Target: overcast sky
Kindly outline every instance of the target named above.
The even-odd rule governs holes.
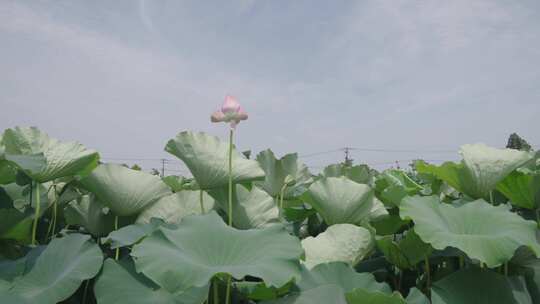
[[[355,162],[367,162],[381,169],[394,160],[404,161],[419,157],[436,161],[458,158],[457,150],[461,144],[481,142],[502,148],[510,132],[518,132],[537,148],[540,140],[540,1],[457,0],[453,1],[265,1],[16,1],[0,0],[0,128],[35,125],[57,138],[78,141],[101,152],[103,158],[127,159],[172,157],[162,151],[166,141],[181,130],[200,130],[222,137],[227,135],[226,125],[210,124],[209,115],[219,108],[226,94],[235,95],[251,117],[238,126],[237,145],[242,149],[262,150],[270,147],[280,155],[287,152],[306,154],[338,149],[345,146],[369,149],[414,150],[398,152],[351,151]],[[316,171],[325,164],[342,160],[344,154],[339,151],[303,158]],[[160,166],[156,160],[124,161],[137,162],[147,168]],[[168,168],[179,169],[179,165],[173,162]],[[429,152],[433,150],[447,150],[455,152]]]

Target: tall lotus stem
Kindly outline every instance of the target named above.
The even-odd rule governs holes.
[[[431,280],[430,273],[430,266],[429,259],[427,256],[424,261],[425,263],[426,284],[426,293],[429,297],[430,291]]]
[[[36,236],[38,221],[40,210],[40,198],[39,187],[39,183],[35,182],[35,199],[36,203],[34,219],[33,223],[32,234],[32,245],[36,245],[37,244],[36,240]],[[33,187],[32,187],[34,183],[31,183],[31,193]]]
[[[218,290],[217,279],[216,277],[212,283],[213,291],[213,304],[218,304],[219,302],[219,297]]]
[[[231,284],[232,276],[229,276],[227,281],[226,296],[226,304],[229,304],[230,302],[230,296]]]
[[[115,216],[114,227],[115,231],[118,230],[118,216]],[[115,260],[118,261],[119,257],[119,251],[120,251],[119,247],[115,249]]]
[[[229,178],[228,183],[228,222],[229,226],[232,226],[233,215],[231,214],[233,213],[232,206],[232,193],[233,189],[232,176],[232,157],[233,143],[233,139],[234,129],[230,127],[229,140],[229,153],[228,158],[229,156],[228,163]]]
[[[281,187],[280,196],[280,204],[279,202],[280,209],[283,209],[283,205],[284,195],[285,190],[287,186],[287,184],[284,184],[282,188]]]
[[[203,203],[203,190],[200,190],[200,194],[199,198],[200,200],[201,214],[204,214],[205,212],[204,206]]]

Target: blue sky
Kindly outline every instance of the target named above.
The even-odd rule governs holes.
[[[466,143],[482,142],[494,146],[503,146],[509,133],[517,132],[538,148],[540,141],[540,1],[457,0],[453,1],[293,1],[18,1],[0,0],[0,129],[19,125],[36,125],[55,137],[66,140],[77,140],[100,151],[105,158],[153,158],[169,157],[163,150],[166,141],[180,131],[189,129],[204,131],[222,137],[227,135],[226,126],[210,124],[209,115],[219,108],[226,93],[235,95],[250,115],[250,120],[239,125],[237,143],[240,148],[259,151],[270,147],[279,154],[294,152],[304,154],[350,147],[414,151],[408,152],[380,152],[352,151],[353,159],[383,168],[395,160],[406,160],[420,157],[433,160],[456,159],[459,146]],[[343,152],[333,152],[303,159],[315,171],[324,164],[341,160]],[[136,161],[146,168],[159,166],[154,160]],[[449,150],[457,153],[435,153],[431,150]],[[180,168],[178,164],[170,164],[171,171]]]

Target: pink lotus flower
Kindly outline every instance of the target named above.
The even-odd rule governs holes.
[[[211,122],[223,122],[230,123],[231,128],[236,128],[236,126],[240,121],[248,119],[248,114],[244,112],[241,106],[233,96],[227,95],[223,104],[220,111],[214,112],[211,116]]]

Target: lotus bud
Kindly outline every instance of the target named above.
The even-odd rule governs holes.
[[[242,108],[235,98],[233,96],[227,95],[223,104],[220,111],[214,112],[211,116],[211,122],[225,122],[230,123],[231,128],[235,129],[240,121],[248,119],[248,115]]]

